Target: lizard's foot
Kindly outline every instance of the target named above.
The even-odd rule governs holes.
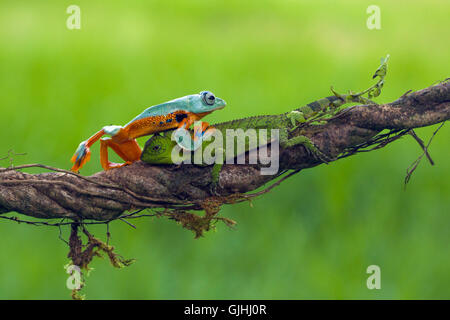
[[[332,161],[335,160],[324,153],[310,140],[308,142],[304,143],[303,144],[308,153],[322,162],[327,164]]]
[[[335,159],[331,158],[321,151],[319,149],[314,143],[312,140],[305,136],[302,135],[291,138],[287,142],[283,144],[283,147],[291,147],[300,144],[304,146],[309,155],[312,155],[321,161],[327,164]]]
[[[313,151],[307,148],[308,151],[315,157],[324,163],[328,164],[330,162],[334,160],[334,159],[330,157],[321,151],[320,151],[316,146],[314,151]]]
[[[302,112],[295,110],[290,112],[285,116],[291,121],[291,123],[294,128],[297,124],[298,123],[302,123],[306,121],[304,114]]]
[[[221,187],[220,183],[218,182],[211,182],[209,189],[211,194],[215,196],[220,196],[220,193],[218,192],[218,188]]]

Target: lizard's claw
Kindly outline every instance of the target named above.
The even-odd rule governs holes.
[[[308,154],[313,156],[324,163],[328,164],[330,162],[336,160],[323,153],[311,140],[307,139],[309,140],[308,142],[304,144],[306,150]]]
[[[316,158],[322,162],[326,164],[334,160],[319,150],[318,149],[313,151],[307,148],[305,148],[307,151],[308,155]]]
[[[318,159],[326,164],[327,164],[332,161],[335,160],[323,153],[324,152],[319,151],[320,152],[315,153],[315,155]]]
[[[215,196],[220,196],[220,193],[218,192],[218,188],[222,187],[219,181],[215,182],[214,180],[213,182],[211,182],[209,189],[211,194]]]

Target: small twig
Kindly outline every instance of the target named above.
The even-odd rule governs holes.
[[[118,219],[124,222],[135,229],[136,229],[136,226],[134,225],[122,218],[120,218]]]
[[[410,130],[409,133],[418,143],[424,152],[429,161],[431,165],[434,165],[434,162],[428,152],[427,148],[424,144],[423,140],[418,137],[414,130]]]
[[[259,191],[260,192],[245,194],[241,196],[246,199],[255,197],[259,196],[268,192],[277,186],[279,186],[282,182],[296,174],[300,172],[301,170],[302,169],[297,169],[290,172],[290,173],[284,176],[280,179],[272,184],[268,187],[263,190]]]
[[[109,222],[107,222],[106,225],[107,230],[106,234],[107,238],[107,245],[109,245],[109,241],[111,237],[111,235],[109,229]]]
[[[399,98],[402,98],[406,96],[413,91],[411,89],[407,91]]]
[[[344,151],[338,158],[339,159],[347,157],[355,154],[361,152],[369,152],[375,150],[380,149],[384,147],[395,140],[399,139],[410,131],[410,129],[403,130],[391,130],[387,133],[383,134],[379,134],[365,142],[354,147],[349,148]]]
[[[406,190],[406,187],[413,173],[416,169],[421,161],[423,157],[423,156],[427,154],[427,151],[433,139],[437,133],[443,126],[445,122],[446,121],[442,122],[440,126],[434,131],[427,144],[423,149],[423,153],[408,167],[406,177],[405,175],[404,183],[404,187]]]
[[[13,149],[9,149],[6,157],[0,158],[0,161],[4,160],[9,159],[10,167],[13,167],[13,163],[14,159],[12,156],[23,156],[27,154],[25,153],[15,153]]]
[[[61,240],[68,245],[69,245],[69,242],[65,240],[62,236],[62,230],[61,225],[58,225],[59,231],[59,232],[58,236],[60,240]],[[65,219],[64,217],[62,220],[61,218],[61,223],[63,223]]]

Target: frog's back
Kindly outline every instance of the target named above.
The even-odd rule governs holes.
[[[177,113],[189,113],[189,96],[179,98],[157,105],[152,106],[146,109],[127,124],[124,126],[127,126],[135,121],[144,119],[148,118],[165,116]]]

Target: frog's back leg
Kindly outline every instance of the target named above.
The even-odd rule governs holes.
[[[87,140],[80,143],[77,149],[71,159],[71,160],[74,164],[71,169],[74,172],[78,172],[84,165],[84,164],[90,160],[90,154],[91,156],[90,148],[93,144],[101,138],[105,133],[106,132],[102,129]]]
[[[108,170],[114,168],[122,167],[122,166],[130,164],[139,160],[142,152],[140,147],[135,139],[119,143],[114,142],[112,138],[102,138],[100,141],[101,144],[100,149],[100,158],[101,164],[104,170]],[[108,156],[108,146],[112,149],[126,162],[121,164],[115,163],[110,162]]]
[[[90,160],[90,154],[91,156],[90,148],[94,143],[100,139],[103,135],[108,134],[112,136],[116,137],[116,140],[123,139],[127,139],[126,133],[121,126],[105,126],[99,131],[88,139],[88,140],[81,142],[71,159],[74,164],[71,170],[77,172],[82,168],[84,164]]]

